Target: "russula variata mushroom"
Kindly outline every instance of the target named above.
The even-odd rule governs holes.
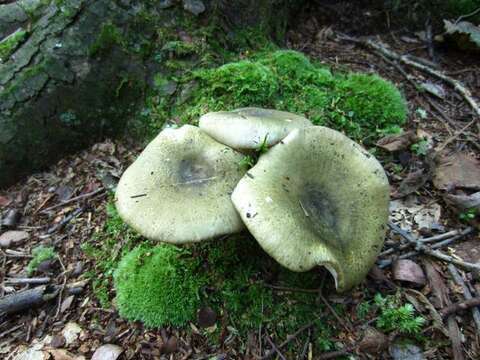
[[[234,204],[247,227],[265,251],[282,265],[293,271],[306,271],[318,265],[325,266],[334,277],[337,290],[342,292],[361,282],[374,262],[383,244],[388,216],[389,184],[383,169],[377,160],[360,146],[339,132],[321,126],[314,126],[306,128],[294,130],[283,140],[261,156],[257,164],[243,177],[232,194]]]
[[[231,111],[225,111],[208,113],[202,116],[199,121],[199,127],[216,140],[235,149],[258,149],[265,141],[265,145],[271,146],[277,143],[285,137],[294,129],[306,127],[312,125],[309,120],[301,116],[287,112],[260,108],[250,107],[248,108],[242,108]]]
[[[178,129],[165,129],[149,144],[136,160],[124,173],[119,182],[116,193],[116,206],[121,217],[141,234],[149,239],[178,244],[198,241],[240,231],[244,226],[233,205],[230,197],[234,188],[246,171],[239,165],[243,155],[228,147],[215,141],[197,127],[186,125]]]

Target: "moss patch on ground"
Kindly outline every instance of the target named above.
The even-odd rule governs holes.
[[[194,70],[181,78],[175,80],[178,85],[177,96],[161,95],[151,98],[149,115],[156,114],[149,118],[153,132],[157,133],[165,121],[175,118],[179,124],[195,124],[200,116],[210,111],[231,110],[238,107],[253,106],[277,109],[305,115],[315,124],[327,126],[343,132],[357,141],[372,141],[385,134],[399,132],[406,119],[407,111],[406,103],[401,93],[392,83],[374,74],[341,73],[333,74],[329,69],[312,62],[301,53],[288,50],[279,50],[257,53],[239,61],[233,62],[214,68]]]
[[[41,245],[36,247],[32,250],[32,254],[33,258],[30,261],[26,269],[29,276],[34,274],[40,264],[45,261],[55,259],[57,255],[53,247],[46,247]]]
[[[178,326],[183,325],[194,318],[200,304],[199,292],[206,282],[203,274],[199,269],[199,259],[191,257],[187,249],[162,244],[154,247],[144,245],[136,248],[125,256],[120,263],[114,274],[116,293],[116,304],[122,317],[132,320],[139,320],[149,327],[161,326],[167,324]]]
[[[95,270],[90,273],[96,295],[102,306],[110,308],[113,300],[122,317],[143,322],[146,327],[151,328],[173,325],[188,332],[192,323],[198,327],[197,313],[200,308],[211,307],[218,316],[214,327],[198,330],[215,346],[228,326],[229,334],[235,334],[240,347],[246,343],[249,334],[258,332],[259,326],[276,341],[281,341],[305,325],[312,323],[312,339],[315,353],[336,349],[334,338],[338,338],[343,330],[319,297],[317,292],[290,291],[296,289],[316,289],[324,287],[326,294],[333,290],[333,281],[329,281],[330,276],[323,269],[302,273],[295,273],[283,268],[266,254],[254,239],[245,234],[180,248],[166,244],[154,244],[137,235],[122,222],[111,202],[107,207],[108,217],[105,226],[83,249],[95,265]],[[352,320],[379,319],[373,324],[379,329],[389,334],[399,324],[401,332],[409,336],[417,336],[425,324],[414,312],[410,305],[404,305],[401,295],[394,296],[376,297],[374,301],[368,301],[373,295],[366,296],[366,300],[350,307],[342,304],[331,304],[340,317],[355,314]],[[293,343],[284,353],[292,356],[300,351],[304,341]]]

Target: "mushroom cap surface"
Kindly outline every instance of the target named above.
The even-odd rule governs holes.
[[[260,158],[257,164],[243,177],[232,194],[232,199],[246,226],[266,252],[282,265],[293,271],[307,271],[318,265],[325,266],[334,277],[337,290],[343,292],[362,281],[373,264],[383,245],[388,217],[389,189],[388,180],[382,167],[376,159],[359,145],[342,134],[326,127],[313,126],[308,128],[295,130]]]
[[[250,107],[246,108],[242,108],[231,111],[211,112],[202,116],[199,121],[199,127],[211,136],[218,141],[235,149],[258,149],[264,141],[267,146],[271,146],[277,143],[288,135],[294,129],[312,126],[311,122],[302,116],[287,112],[261,108]]]
[[[116,207],[123,220],[144,236],[150,239],[177,244],[195,242],[242,230],[244,226],[231,201],[231,194],[234,188],[245,172],[238,163],[245,157],[232,149],[215,141],[197,127],[186,125],[178,129],[165,129],[153,140],[123,174],[119,182],[116,193]]]

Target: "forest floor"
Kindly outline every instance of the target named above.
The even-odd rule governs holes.
[[[331,323],[334,330],[330,339],[336,348],[322,353],[311,348],[311,333],[307,322],[293,337],[281,338],[254,328],[248,338],[212,346],[202,332],[193,325],[189,331],[172,329],[147,330],[139,323],[132,323],[121,319],[115,309],[102,307],[91,285],[92,279],[84,275],[95,269],[95,262],[82,251],[82,245],[94,241],[94,234],[102,230],[107,218],[106,206],[111,200],[111,189],[125,169],[142,149],[129,141],[108,140],[61,161],[44,173],[36,174],[0,193],[0,208],[11,233],[0,238],[1,285],[0,297],[27,289],[35,289],[40,296],[38,308],[0,318],[0,357],[7,359],[73,359],[90,358],[96,352],[95,359],[115,359],[121,351],[120,359],[173,359],[276,358],[284,358],[285,340],[299,345],[296,358],[330,359],[353,354],[356,358],[435,359],[478,359],[480,355],[480,312],[470,305],[480,298],[478,216],[468,209],[475,200],[474,193],[480,190],[479,141],[479,120],[465,100],[452,86],[425,72],[388,59],[369,48],[342,36],[346,32],[355,40],[368,38],[402,55],[408,55],[460,82],[474,94],[480,94],[480,69],[477,58],[446,45],[429,48],[421,34],[402,29],[375,32],[375,26],[365,27],[362,33],[342,22],[332,25],[332,20],[315,12],[301,17],[302,25],[290,31],[288,47],[301,51],[334,69],[349,69],[364,72],[375,72],[397,84],[407,97],[410,115],[403,135],[383,140],[378,147],[383,149],[378,155],[388,174],[392,187],[391,221],[408,234],[395,228],[389,232],[382,254],[365,282],[349,294],[324,293],[319,295],[333,317]],[[407,346],[398,346],[395,324],[383,334],[371,327],[379,318],[375,314],[363,319],[359,314],[359,304],[373,304],[377,293],[385,296],[399,293],[426,321],[421,330]],[[34,277],[27,277],[26,270],[33,249],[39,245],[53,246],[60,260],[45,262]],[[331,304],[345,304],[345,310],[340,317]],[[470,297],[475,299],[462,307],[450,309],[449,305],[462,303]],[[440,260],[433,249],[441,250],[447,261]],[[51,301],[42,301],[41,296],[52,295]],[[431,90],[418,91],[422,86]],[[302,289],[282,289],[287,292]]]

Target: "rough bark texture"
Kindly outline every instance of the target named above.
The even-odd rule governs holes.
[[[165,24],[174,22],[179,13],[184,11],[180,2],[168,1],[90,0],[24,0],[0,6],[0,53],[5,55],[0,62],[0,188],[10,184],[21,176],[43,168],[67,153],[83,148],[102,137],[118,133],[132,114],[144,94],[148,69],[153,64],[141,50],[137,51],[131,44],[140,43],[146,38],[158,36],[158,28]],[[205,2],[207,11],[193,21],[208,21],[217,16],[228,31],[233,31],[243,24],[260,26],[264,31],[280,33],[285,30],[286,17],[294,2],[286,0],[213,0]],[[162,67],[157,60],[153,66]],[[149,14],[149,22],[145,18],[145,14]]]

